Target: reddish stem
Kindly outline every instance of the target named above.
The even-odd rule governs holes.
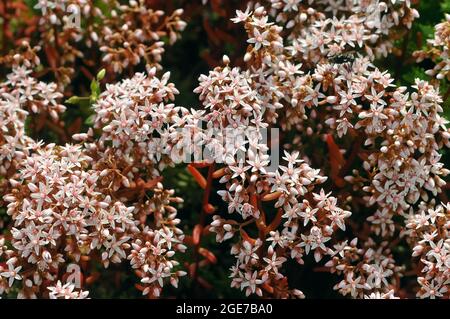
[[[209,199],[212,187],[213,180],[214,164],[210,164],[206,181],[205,190],[203,195],[202,204],[202,208],[200,216],[199,224],[202,230],[204,228],[205,224],[206,215],[208,214],[205,209],[209,203]],[[193,288],[195,288],[198,281],[198,271],[200,259],[199,249],[201,248],[201,241],[203,233],[204,232],[200,231],[198,241],[195,245],[194,252],[194,258],[195,262],[193,272]]]

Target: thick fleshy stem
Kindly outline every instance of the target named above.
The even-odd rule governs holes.
[[[208,215],[209,208],[209,200],[213,182],[213,173],[215,169],[214,163],[210,163],[208,169],[208,173],[206,181],[206,185],[204,186],[204,190],[202,202],[202,206],[199,223],[195,226],[199,228],[197,236],[194,236],[194,265],[192,269],[193,283],[192,289],[195,290],[198,280],[198,271],[200,259],[200,255],[199,251],[201,247],[201,241],[205,224],[206,215]],[[188,170],[192,173],[192,169]]]

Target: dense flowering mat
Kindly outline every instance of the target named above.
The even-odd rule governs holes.
[[[232,297],[293,298],[315,297],[388,298],[449,298],[450,277],[449,130],[446,125],[450,107],[450,14],[448,1],[368,0],[159,1],[155,0],[21,0],[0,2],[0,295],[9,298],[85,298]]]

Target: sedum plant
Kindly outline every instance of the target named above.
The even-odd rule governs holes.
[[[227,285],[246,296],[254,295],[264,298],[304,298],[310,287],[295,273],[309,269],[333,274],[328,288],[351,298],[449,298],[450,254],[448,187],[445,149],[450,146],[450,133],[443,106],[448,96],[441,94],[439,80],[446,80],[446,21],[437,25],[435,38],[429,41],[429,48],[412,54],[419,62],[427,59],[436,64],[426,74],[435,77],[431,82],[417,78],[412,85],[403,85],[378,63],[398,48],[398,43],[411,29],[420,12],[407,0],[370,1],[272,0],[236,4],[235,16],[229,16],[229,7],[218,0],[198,2],[199,8],[228,20],[231,29],[239,25],[247,38],[239,43],[242,57],[224,55],[210,70],[199,76],[193,91],[198,101],[197,107],[182,106],[184,92],[177,89],[162,59],[164,43],[174,44],[198,12],[186,5],[189,16],[181,8],[165,14],[159,1],[39,1],[31,7],[22,2],[3,8],[3,49],[16,34],[21,42],[0,57],[4,79],[0,86],[0,189],[6,217],[0,221],[0,293],[8,297],[31,298],[76,298],[97,297],[88,291],[102,286],[102,277],[112,273],[118,281],[131,275],[135,288],[148,298],[182,295],[199,286],[209,291],[227,288],[211,284],[211,276],[218,269],[227,272]],[[178,190],[183,172],[180,168],[186,167],[190,189],[197,187],[195,196]],[[204,23],[209,39],[228,36]],[[37,25],[22,19],[31,14]],[[95,75],[95,67],[103,64],[105,68]],[[30,30],[41,30],[38,36],[30,34]],[[90,86],[85,86],[84,76],[90,79]]]

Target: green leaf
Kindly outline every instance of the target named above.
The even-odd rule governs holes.
[[[105,69],[101,69],[98,73],[96,77],[97,77],[97,81],[102,81],[100,80],[104,79],[105,75],[106,75],[106,71]]]
[[[95,79],[93,79],[90,86],[91,90],[91,94],[90,99],[93,104],[98,98],[100,94],[100,86],[99,82]]]
[[[76,105],[76,104],[80,103],[81,98],[77,96],[73,96],[71,97],[65,101],[65,103],[70,104]]]
[[[91,126],[94,124],[95,114],[90,115],[85,121],[85,124]]]
[[[100,89],[98,81],[94,79],[95,80],[92,80],[90,87],[92,95],[93,94],[99,95],[100,91]]]

